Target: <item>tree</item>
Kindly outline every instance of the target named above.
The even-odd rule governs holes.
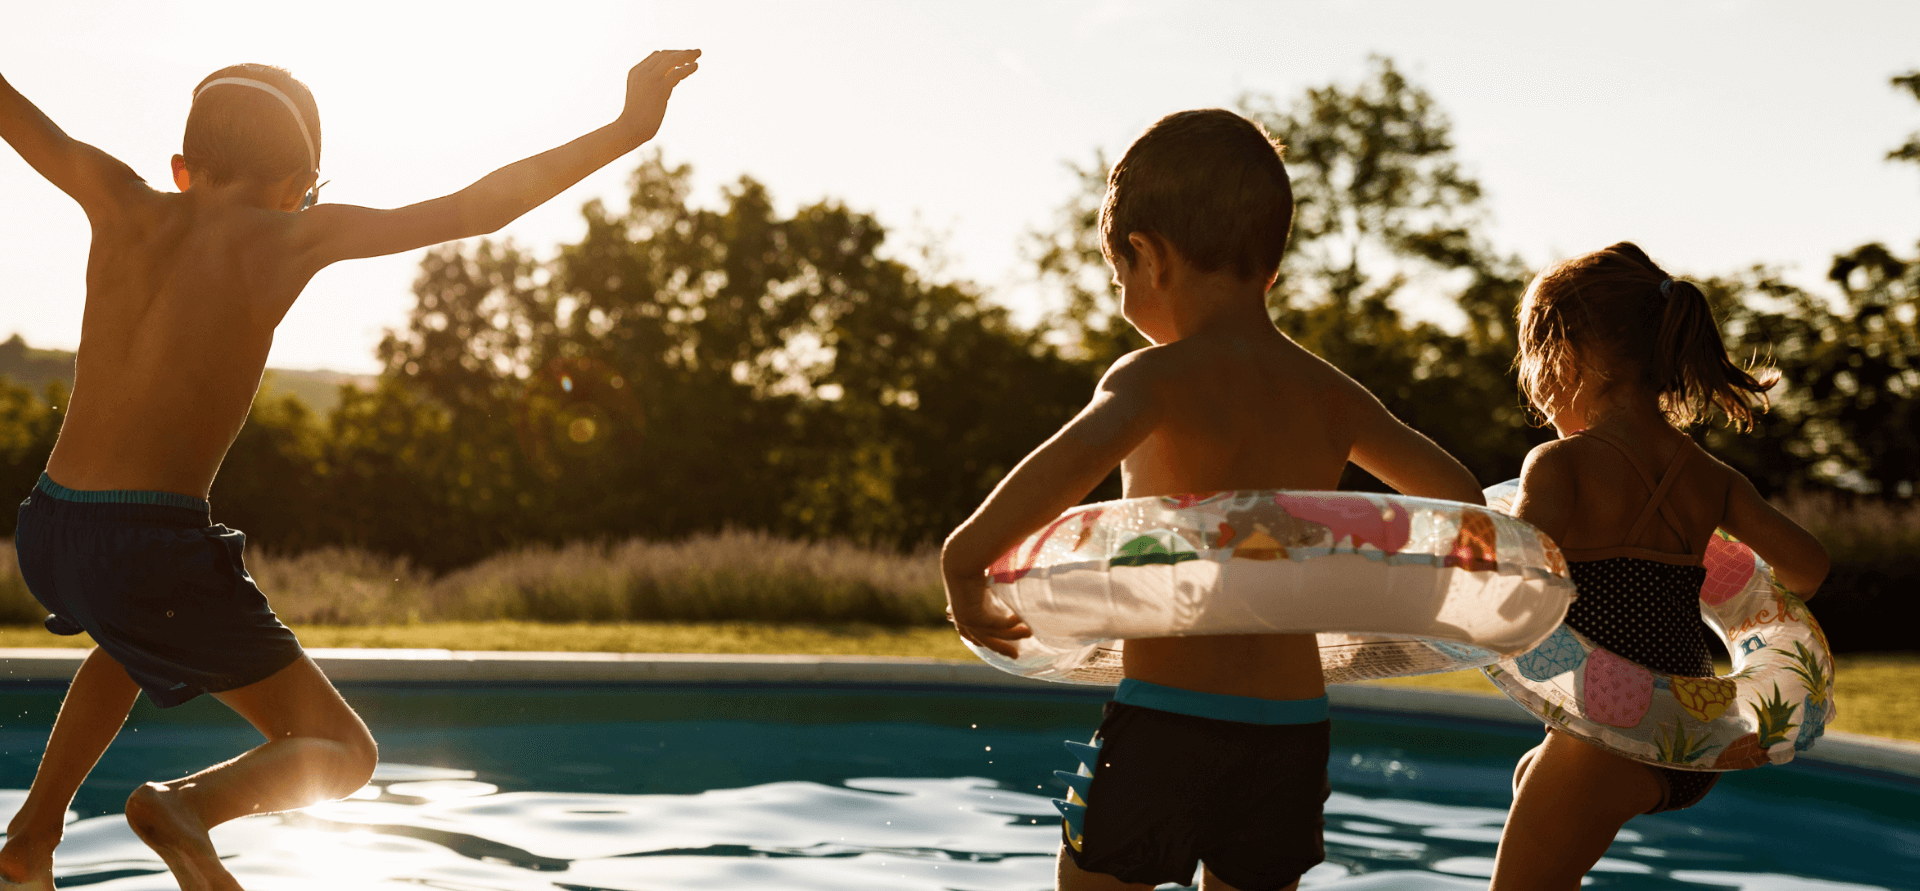
[[[436,508],[487,530],[486,542],[636,535],[667,537],[735,525],[807,536],[846,536],[904,547],[936,539],[964,517],[1017,458],[1071,414],[1093,384],[1089,375],[962,284],[931,281],[883,252],[887,232],[875,219],[833,202],[814,203],[783,219],[763,186],[745,177],[723,191],[718,209],[688,205],[689,168],[668,166],[653,155],[637,171],[626,209],[588,204],[586,236],[541,264],[511,246],[489,243],[435,250],[423,267],[415,313],[382,346],[386,385],[370,398],[348,403],[343,415],[373,406],[402,418],[437,417],[422,433],[444,444],[431,459],[457,493]]]
[[[295,397],[256,398],[247,420],[222,461],[210,498],[218,507],[219,521],[245,530],[256,540],[268,543],[276,550],[301,551],[329,542],[333,521],[325,427],[306,403]]]
[[[1831,487],[1889,497],[1912,497],[1920,480],[1920,261],[1903,259],[1881,243],[1869,243],[1835,257],[1827,278],[1840,290],[1838,302],[1824,300],[1785,283],[1761,266],[1744,276],[1716,281],[1709,286],[1728,322],[1730,344],[1740,353],[1769,356],[1782,373],[1776,410],[1759,418],[1755,437],[1712,436],[1715,448],[1769,493],[1799,486]],[[1919,132],[1906,145],[1887,154],[1890,161],[1920,163]],[[1920,97],[1920,71],[1892,78],[1893,85]]]
[[[1909,136],[1905,144],[1890,151],[1887,156],[1888,160],[1920,164],[1920,130]],[[1890,78],[1890,83],[1896,90],[1905,90],[1913,95],[1916,100],[1920,100],[1920,69]]]
[[[63,383],[56,381],[47,385],[43,396],[0,377],[0,496],[8,504],[17,504],[31,492],[43,469],[57,437],[68,392]],[[0,537],[11,537],[17,518],[12,510],[0,512]]]

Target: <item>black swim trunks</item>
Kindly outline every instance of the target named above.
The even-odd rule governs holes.
[[[1187,691],[1125,679],[1111,702],[1092,745],[1067,744],[1084,765],[1079,775],[1056,771],[1070,785],[1069,801],[1055,803],[1062,810],[1065,847],[1079,868],[1139,884],[1190,883],[1201,861],[1220,879],[1243,891],[1271,891],[1288,886],[1325,857],[1323,806],[1331,791],[1327,770],[1329,727],[1326,699],[1275,701]]]
[[[173,493],[134,491],[78,491],[61,486],[44,475],[29,497],[19,507],[15,544],[20,570],[30,592],[50,612],[45,625],[55,634],[72,635],[83,631],[124,668],[159,708],[176,706],[204,693],[232,690],[263,680],[298,659],[303,652],[293,633],[279,621],[243,565],[244,533],[211,522],[207,501]]]

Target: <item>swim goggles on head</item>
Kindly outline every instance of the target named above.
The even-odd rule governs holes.
[[[303,116],[294,103],[285,93],[272,85],[256,79],[236,77],[223,77],[205,83],[194,95],[196,101],[206,90],[218,85],[232,85],[245,86],[263,91],[277,98],[289,111],[298,127],[309,156],[309,167],[317,173],[317,156],[313,140]],[[326,183],[315,185],[304,197],[300,210],[305,210],[318,202],[319,189]]]

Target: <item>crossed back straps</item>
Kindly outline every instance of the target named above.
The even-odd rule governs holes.
[[[1685,443],[1677,449],[1658,479],[1635,457],[1617,437],[1599,430],[1583,430],[1573,435],[1589,436],[1612,447],[1624,456],[1652,493],[1621,544],[1607,548],[1562,549],[1569,561],[1591,561],[1627,556],[1683,565],[1701,565],[1702,557],[1693,554],[1676,512],[1666,500],[1691,450]],[[1681,539],[1687,550],[1683,555],[1653,550],[1638,544],[1656,515]]]

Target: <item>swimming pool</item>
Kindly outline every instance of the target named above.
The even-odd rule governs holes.
[[[735,672],[716,681],[657,680],[645,683],[434,681],[341,683],[381,740],[383,767],[358,797],[290,815],[247,819],[216,830],[215,840],[248,888],[433,888],[451,891],[664,891],[668,889],[1021,889],[1049,887],[1058,831],[1050,771],[1071,766],[1060,740],[1085,738],[1098,719],[1102,690],[953,683],[853,683],[828,679],[768,681]],[[1855,889],[1916,887],[1920,866],[1920,782],[1872,770],[1801,763],[1733,775],[1698,809],[1634,821],[1593,876],[1593,888]],[[1325,863],[1302,884],[1333,889],[1484,888],[1507,801],[1513,760],[1537,740],[1538,731],[1523,724],[1337,705]],[[117,814],[128,790],[148,779],[177,775],[239,752],[258,738],[212,701],[163,712],[143,705],[79,795],[60,861],[61,884],[117,891],[173,887]],[[25,788],[58,703],[58,683],[0,682],[0,788]],[[20,792],[0,799],[8,811]]]

